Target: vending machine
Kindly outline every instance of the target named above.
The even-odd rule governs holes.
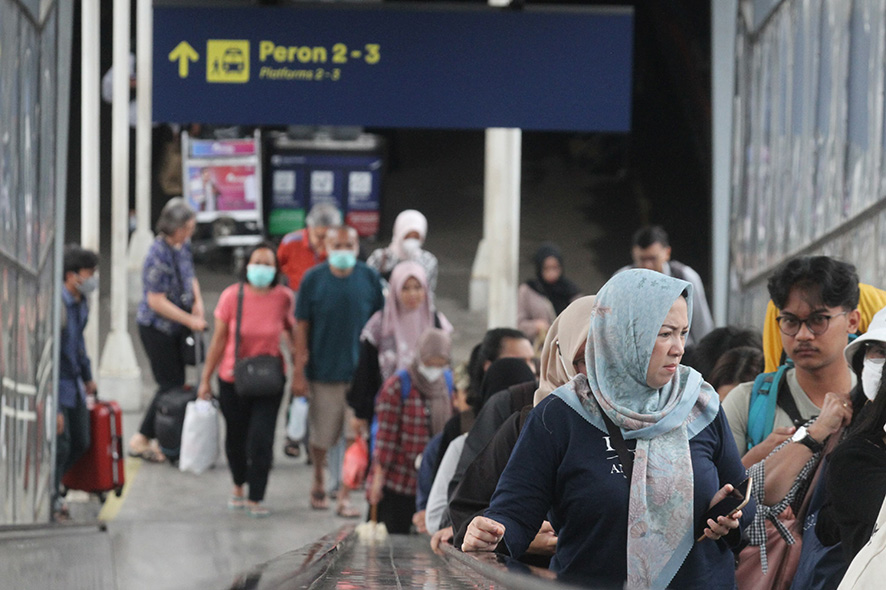
[[[304,228],[306,215],[313,205],[323,202],[333,203],[342,211],[346,223],[357,230],[361,238],[372,238],[379,232],[382,186],[385,159],[383,138],[373,134],[361,133],[354,138],[344,139],[321,135],[305,139],[295,139],[281,132],[268,133],[266,141],[266,227],[268,236],[277,237]]]

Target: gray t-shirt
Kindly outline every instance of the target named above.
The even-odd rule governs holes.
[[[747,448],[748,415],[753,382],[737,385],[727,396],[722,405],[735,440],[740,456],[745,456]],[[813,403],[798,382],[795,369],[789,369],[786,373],[787,383],[800,415],[805,421],[820,414],[820,408]],[[788,414],[778,405],[775,412],[773,428],[791,427],[793,424]],[[856,375],[852,373],[852,388],[856,383]]]

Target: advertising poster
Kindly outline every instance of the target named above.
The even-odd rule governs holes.
[[[226,213],[257,211],[256,165],[233,165],[213,164],[204,166],[188,165],[187,192],[188,202],[197,213],[198,222],[210,221]]]

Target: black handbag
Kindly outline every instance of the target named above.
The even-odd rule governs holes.
[[[204,335],[202,332],[195,333],[184,326],[180,341],[181,356],[185,366],[196,366],[201,363],[205,362],[206,349]],[[179,288],[181,289],[182,295],[178,301],[173,301],[174,304],[186,312],[191,313],[192,309],[192,301],[186,296],[184,283],[181,274],[176,255],[172,248],[167,243],[166,245],[172,255],[174,272]]]
[[[239,359],[240,335],[244,289],[244,282],[239,285],[235,337],[235,350],[234,383],[237,394],[243,397],[259,397],[276,395],[282,392],[285,384],[285,376],[283,366],[280,358],[270,355],[261,355]]]
[[[184,365],[195,366],[201,363],[205,362],[205,342],[203,332],[195,333],[189,329],[185,329],[181,339],[181,352]]]

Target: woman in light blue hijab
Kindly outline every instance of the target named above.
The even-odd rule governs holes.
[[[502,542],[511,556],[520,557],[547,516],[558,532],[557,552],[550,566],[564,579],[602,587],[732,589],[735,583],[733,550],[740,542],[740,525],[753,519],[753,506],[732,518],[704,521],[704,512],[746,478],[716,392],[693,369],[680,365],[692,310],[692,285],[653,271],[636,269],[617,274],[599,292],[593,309],[585,355],[588,375],[579,375],[537,406],[529,417],[485,516],[474,519],[465,538],[463,550],[493,550]],[[619,432],[625,443],[622,454],[615,440]],[[632,464],[626,471],[620,455]]]

